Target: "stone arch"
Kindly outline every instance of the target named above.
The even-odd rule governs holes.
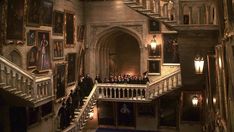
[[[139,50],[139,62],[140,68],[139,72],[142,73],[142,66],[144,47],[143,49],[144,45],[142,42],[142,39],[141,34],[134,30],[127,27],[117,26],[113,26],[115,27],[111,27],[107,28],[95,36],[94,35],[94,39],[91,42],[88,49],[87,50],[85,67],[86,66],[85,72],[90,74],[93,78],[96,74],[100,74],[100,71],[103,71],[99,68],[101,67],[105,69],[106,71],[101,73],[103,77],[104,74],[105,76],[109,74],[109,62],[106,61],[109,59],[107,53],[110,54],[108,53],[112,54],[112,49],[109,45],[111,40],[112,41],[119,41],[117,40],[113,40],[115,39],[119,36],[117,35],[125,34],[134,39],[135,39]]]
[[[8,59],[13,63],[20,67],[22,67],[22,56],[20,52],[19,53],[18,49],[14,49],[8,54],[7,59]]]

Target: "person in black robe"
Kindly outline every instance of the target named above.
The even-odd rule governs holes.
[[[62,105],[59,110],[58,115],[60,118],[60,129],[64,129],[66,126],[66,121],[67,123],[66,119],[67,114],[66,116],[67,113],[66,112],[65,104],[63,101]]]

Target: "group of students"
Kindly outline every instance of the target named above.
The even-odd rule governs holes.
[[[84,75],[86,76],[80,76],[80,78],[76,86],[77,86],[74,90],[74,92],[72,89],[69,95],[66,99],[66,100],[62,102],[62,105],[59,110],[58,115],[60,118],[60,129],[63,129],[69,126],[71,121],[74,117],[74,113],[75,109],[79,108],[83,105],[83,101],[84,97],[89,95],[92,90],[94,84],[93,80],[89,75],[89,74]],[[128,75],[118,76],[112,76],[112,75],[107,79],[102,80],[98,74],[95,78],[95,81],[98,83],[122,83],[141,84],[145,84],[150,81],[148,77],[145,73],[143,77],[132,76]]]
[[[88,96],[91,91],[93,87],[93,80],[87,73],[86,76],[80,76],[80,78],[76,86],[77,86],[74,91],[72,89],[69,95],[66,99],[66,100],[62,102],[62,105],[59,110],[58,115],[60,123],[58,124],[60,124],[59,128],[62,129],[63,129],[69,126],[71,121],[74,117],[74,113],[75,109],[82,107],[83,103],[83,100],[85,96]]]
[[[101,79],[99,75],[96,75],[95,80],[96,82],[101,83],[120,83],[135,84],[145,84],[150,81],[149,80],[149,79],[146,72],[145,74],[144,72],[143,77],[142,76],[138,76],[134,75],[135,76],[127,75],[127,74],[115,76],[114,75],[110,75],[108,78],[104,78],[104,80]]]

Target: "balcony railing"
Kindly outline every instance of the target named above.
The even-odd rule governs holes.
[[[80,111],[79,115],[74,121],[74,123],[64,130],[62,131],[65,132],[74,132],[81,131],[84,127],[86,123],[89,119],[89,114],[92,110],[94,107],[96,100],[118,101],[138,102],[147,101],[151,101],[156,98],[161,96],[181,86],[181,74],[180,70],[178,70],[164,77],[159,80],[157,80],[153,83],[149,84],[123,84],[107,83],[95,84],[92,90]]]

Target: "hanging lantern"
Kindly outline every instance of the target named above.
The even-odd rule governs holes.
[[[195,70],[196,74],[202,74],[203,72],[204,65],[204,61],[203,57],[199,56],[197,56],[196,58],[195,56],[194,62]]]
[[[156,35],[153,35],[153,38],[150,43],[151,49],[155,51],[157,46],[157,42],[155,38],[156,38]]]
[[[195,108],[197,106],[199,101],[197,96],[193,96],[192,99],[192,104]]]

